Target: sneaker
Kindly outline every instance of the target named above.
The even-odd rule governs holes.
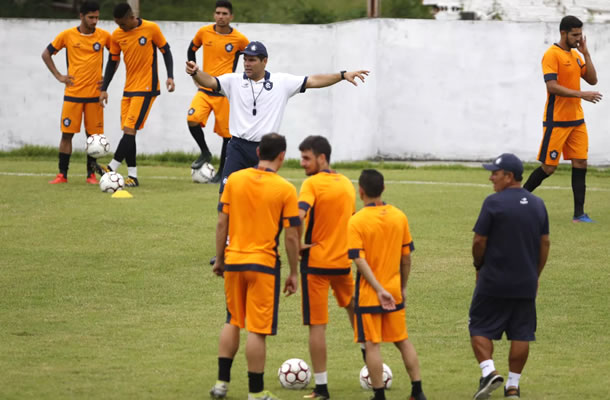
[[[410,395],[412,396],[408,399],[411,400],[427,400],[427,399],[423,392],[421,392],[417,395]]]
[[[139,182],[137,177],[128,176],[124,181],[125,181],[125,187],[137,187],[139,186]]]
[[[96,177],[95,173],[92,172],[88,177],[87,176],[86,182],[90,184],[99,184],[99,182]]]
[[[100,165],[96,162],[95,163],[93,166],[96,172],[101,176],[109,172],[111,172],[111,170],[109,167]]]
[[[480,379],[479,389],[478,390],[473,397],[473,400],[482,400],[489,399],[492,392],[502,385],[504,378],[500,375],[496,373],[492,373],[486,377]]]
[[[209,393],[212,398],[215,399],[225,399],[228,391],[228,383],[226,382],[221,381],[217,381],[215,385],[212,388]]]
[[[54,179],[48,182],[50,184],[54,184],[67,183],[68,181],[66,177],[65,177],[63,173],[58,173]]]
[[[279,398],[269,391],[263,391],[259,393],[249,393],[248,396],[248,400],[280,400]]]
[[[209,163],[211,160],[211,154],[208,152],[207,154],[201,153],[197,160],[196,160],[191,164],[191,168],[196,170],[201,168],[202,167],[204,163]]]
[[[220,183],[222,179],[222,177],[220,173],[216,173],[214,177],[208,182],[213,183]]]
[[[216,256],[214,256],[209,260],[209,264],[213,266],[215,264],[216,260]]]
[[[520,389],[521,388],[512,386],[508,388],[504,387],[504,397],[508,399],[519,399],[520,397]]]
[[[577,223],[594,223],[595,221],[590,218],[586,213],[585,213],[581,215],[573,218],[572,222]]]
[[[330,400],[330,397],[328,393],[326,394],[321,394],[314,391],[311,394],[303,396],[303,398],[308,399]]]

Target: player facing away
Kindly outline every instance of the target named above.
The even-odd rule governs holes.
[[[408,338],[406,319],[407,282],[411,268],[411,253],[414,249],[406,215],[397,208],[383,202],[384,180],[383,175],[374,169],[363,170],[359,178],[359,194],[365,206],[350,218],[348,229],[348,246],[349,257],[354,260],[358,271],[356,280],[355,303],[355,340],[360,343],[364,342],[366,347],[366,364],[369,371],[374,393],[372,400],[385,400],[383,376],[383,362],[380,350],[380,342],[392,342],[400,352],[406,369],[412,383],[411,400],[426,400],[422,389],[421,374],[416,350]]]
[[[574,202],[573,222],[594,222],[584,211],[588,150],[588,135],[581,103],[581,98],[594,104],[602,100],[602,94],[595,91],[580,91],[580,78],[594,86],[598,81],[597,74],[590,55],[586,38],[582,32],[583,23],[575,16],[565,16],[560,23],[560,41],[552,45],[545,53],[542,60],[542,68],[547,91],[547,97],[543,121],[543,137],[538,156],[541,166],[534,170],[524,185],[525,189],[531,192],[555,171],[562,153],[565,160],[571,160],[572,168],[572,186]]]
[[[348,257],[347,235],[348,221],[355,211],[355,191],[352,182],[346,177],[330,169],[331,145],[324,136],[309,136],[298,146],[301,153],[301,164],[307,176],[301,187],[299,197],[299,216],[305,227],[305,237],[300,266],[301,278],[303,323],[309,327],[309,347],[316,385],[312,393],[304,398],[329,399],[328,380],[326,365],[327,358],[326,329],[328,322],[328,297],[330,287],[338,305],[346,310],[353,329],[354,310],[353,305],[354,283],[351,271],[351,261]]]
[[[196,51],[203,46],[203,70],[213,76],[234,72],[237,65],[240,52],[246,48],[248,40],[245,36],[230,25],[233,18],[233,11],[231,1],[219,0],[216,4],[214,15],[215,24],[204,26],[199,29],[189,46],[187,56],[189,61],[196,62]],[[210,112],[214,111],[215,123],[214,130],[223,140],[218,171],[210,182],[219,183],[221,179],[226,155],[226,149],[231,136],[229,132],[229,102],[225,96],[200,86],[191,103],[187,115],[187,120],[189,131],[201,150],[199,158],[191,164],[191,168],[198,169],[205,163],[211,161],[211,155],[205,139],[203,129],[207,122]]]
[[[277,174],[284,160],[286,148],[285,138],[276,132],[262,136],[257,152],[260,161],[256,167],[241,170],[229,176],[218,207],[219,212],[216,233],[216,261],[213,268],[214,273],[224,277],[227,318],[220,335],[218,361],[218,380],[209,393],[214,398],[225,398],[230,380],[231,365],[239,347],[240,330],[245,328],[247,332],[246,349],[249,389],[248,400],[272,400],[277,398],[265,389],[263,377],[266,355],[266,336],[276,334],[278,321],[278,310],[280,294],[280,262],[278,248],[280,231],[285,227],[285,244],[290,270],[284,286],[284,294],[291,295],[297,291],[298,280],[297,269],[299,245],[298,230],[300,223],[296,189],[293,185]]]
[[[121,3],[115,6],[113,13],[114,19],[119,27],[111,34],[110,56],[106,67],[103,85],[99,98],[99,103],[103,106],[108,103],[108,95],[107,90],[120,60],[120,53],[123,52],[126,71],[126,78],[121,107],[121,127],[123,134],[112,159],[108,166],[99,168],[98,173],[103,174],[109,171],[116,171],[125,159],[128,170],[128,177],[125,181],[125,185],[129,187],[140,186],[137,176],[136,155],[136,134],[138,130],[142,129],[152,106],[156,98],[160,93],[160,89],[157,65],[157,47],[162,52],[167,72],[166,88],[171,93],[175,89],[173,77],[173,62],[170,47],[159,27],[156,23],[137,18],[128,3]]]
[[[57,80],[65,85],[64,98],[61,116],[61,129],[62,135],[59,146],[59,172],[55,178],[48,183],[52,184],[67,183],[70,159],[72,152],[72,141],[74,134],[80,132],[82,119],[84,114],[85,131],[87,135],[104,133],[103,109],[99,103],[100,85],[102,80],[103,58],[103,49],[110,47],[110,34],[106,31],[96,27],[99,17],[99,4],[92,1],[85,1],[80,8],[80,25],[61,32],[47,47],[42,54],[42,58],[45,64]],[[64,47],[66,51],[67,71],[66,75],[61,74],[56,67],[52,57]],[[96,159],[87,155],[87,175],[86,182],[92,184],[98,184],[95,174]]]

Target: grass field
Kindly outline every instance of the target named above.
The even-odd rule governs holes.
[[[191,184],[187,162],[143,162],[139,168],[141,187],[131,190],[134,199],[118,200],[85,183],[83,157],[74,157],[67,186],[46,184],[56,174],[56,158],[3,154],[0,158],[0,226],[0,399],[202,399],[216,379],[217,338],[225,316],[222,280],[214,276],[208,263],[213,247],[218,186]],[[427,399],[470,399],[477,386],[480,371],[470,349],[467,325],[468,308],[475,281],[470,252],[473,226],[485,196],[492,192],[486,170],[457,167],[399,168],[383,169],[387,183],[385,200],[403,209],[408,215],[416,248],[408,293],[407,319],[411,338],[419,353]],[[608,266],[610,235],[610,173],[602,171],[589,174],[586,209],[598,224],[573,224],[569,169],[563,168],[535,192],[546,201],[551,223],[551,254],[540,284],[538,303],[538,330],[521,383],[523,399],[608,399],[610,339],[608,318],[610,277]],[[368,399],[371,395],[359,388],[358,373],[363,364],[343,311],[332,302],[328,333],[330,390],[333,399]],[[300,294],[281,300],[279,334],[269,338],[265,386],[286,400],[301,399],[306,392],[282,390],[276,378],[277,367],[287,358],[300,357],[308,361],[307,330],[300,322]],[[410,382],[392,345],[384,346],[385,361],[395,373],[388,399],[405,399],[410,391]],[[247,391],[245,358],[241,350],[234,363],[229,399],[245,399]],[[507,342],[496,343],[496,365],[502,374],[507,374]],[[281,173],[299,187],[304,176],[299,168],[284,168]],[[352,179],[357,179],[359,169],[339,169]],[[492,398],[503,398],[499,389]]]

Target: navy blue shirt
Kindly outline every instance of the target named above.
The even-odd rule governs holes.
[[[482,267],[480,271],[476,289],[477,293],[495,297],[510,298],[535,298],[537,290],[538,270],[541,236],[549,234],[548,215],[543,201],[523,188],[509,188],[500,192],[492,194],[485,199],[480,214],[473,230],[477,234],[487,237],[487,243]]]

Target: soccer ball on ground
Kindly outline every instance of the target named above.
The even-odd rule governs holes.
[[[123,177],[116,172],[112,171],[107,173],[102,176],[99,183],[101,191],[109,193],[113,193],[124,188],[125,183]]]
[[[373,390],[372,384],[367,366],[365,365],[360,372],[359,379],[361,387],[366,390]],[[383,366],[383,377],[382,377],[384,384],[385,389],[389,389],[391,386],[393,377],[392,372],[389,366],[384,363]]]
[[[101,134],[95,134],[87,137],[86,142],[86,151],[88,155],[94,158],[98,158],[106,155],[110,150],[110,144],[105,136]]]
[[[191,172],[192,181],[196,183],[207,183],[215,176],[216,172],[214,166],[209,163],[205,163],[198,169],[192,169]]]
[[[297,358],[293,358],[285,361],[278,370],[278,377],[282,387],[289,389],[303,389],[309,384],[311,377],[311,370],[306,362]]]

